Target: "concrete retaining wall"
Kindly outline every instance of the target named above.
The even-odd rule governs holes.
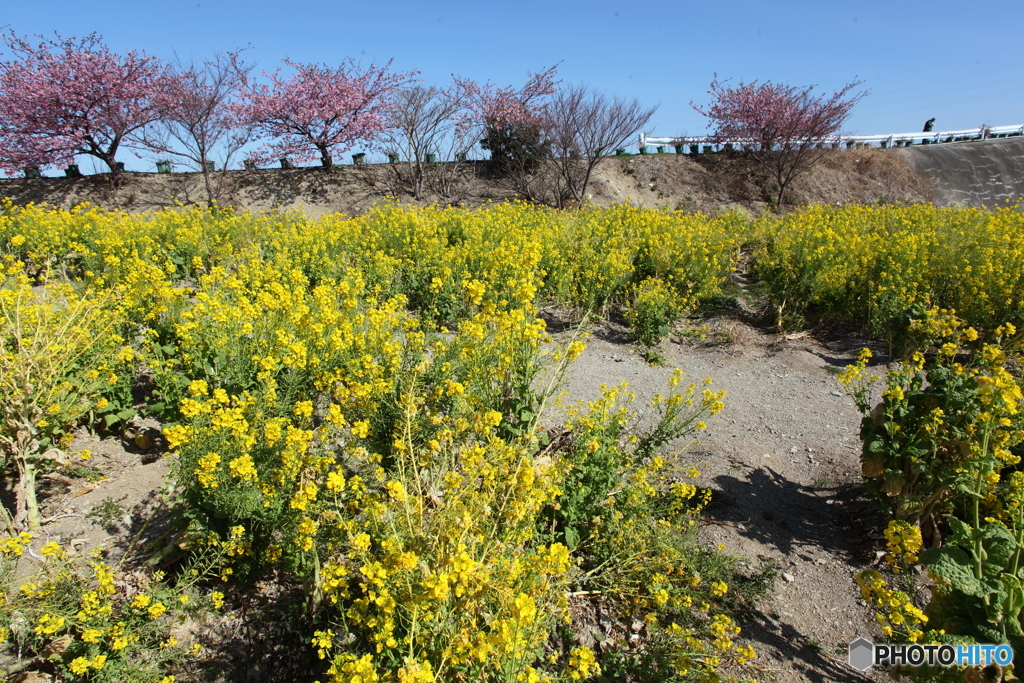
[[[900,155],[914,173],[933,186],[935,194],[935,203],[941,205],[959,204],[964,206],[996,208],[1017,202],[1024,198],[1024,136],[971,142],[925,145],[894,149],[893,153]]]

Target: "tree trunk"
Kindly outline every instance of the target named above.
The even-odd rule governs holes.
[[[108,166],[115,187],[119,183],[120,177],[120,171],[117,165],[116,158],[116,154],[121,141],[120,137],[115,136],[113,140],[107,149],[98,155]]]
[[[333,160],[328,148],[325,146],[318,146],[318,149],[321,155],[322,165],[323,168],[329,170],[333,168]]]
[[[202,171],[207,200],[208,209],[214,207],[214,192],[212,184],[211,172],[209,168],[205,153],[200,155],[200,166]]]

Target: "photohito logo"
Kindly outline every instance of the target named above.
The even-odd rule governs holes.
[[[849,662],[851,667],[859,671],[865,671],[875,665],[894,665],[917,666],[928,665],[951,666],[987,666],[994,664],[1005,666],[1012,663],[1014,655],[1012,648],[1006,644],[994,645],[977,644],[973,645],[929,644],[875,644],[864,638],[858,638],[849,645]]]

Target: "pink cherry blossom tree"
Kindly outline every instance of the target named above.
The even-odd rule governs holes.
[[[720,83],[716,75],[710,86],[711,104],[707,108],[690,102],[697,111],[710,119],[714,127],[713,135],[720,142],[730,142],[747,149],[747,153],[763,167],[774,181],[777,189],[776,205],[781,206],[790,183],[801,174],[818,163],[828,151],[824,147],[837,135],[853,108],[868,92],[853,92],[863,81],[854,81],[829,95],[813,95],[815,86],[799,87],[770,83],[740,83],[733,88]]]
[[[546,119],[546,108],[550,97],[554,94],[557,83],[555,77],[558,64],[544,71],[529,75],[527,82],[520,89],[511,86],[499,88],[489,83],[481,85],[472,80],[455,78],[455,83],[463,92],[473,119],[484,126],[483,146],[491,152],[493,164],[502,175],[517,175],[531,170],[548,155],[548,150],[544,138],[544,126]]]
[[[257,83],[243,74],[239,113],[261,134],[276,140],[253,154],[251,158],[261,164],[275,158],[288,157],[298,161],[313,161],[319,156],[322,166],[329,169],[333,166],[333,155],[343,153],[351,148],[356,141],[369,141],[385,128],[389,98],[400,88],[411,81],[418,72],[390,72],[391,61],[382,67],[372,65],[364,71],[356,62],[347,59],[336,70],[322,64],[302,64],[285,59],[284,63],[296,71],[292,76],[284,78],[279,70],[271,74],[263,73],[270,83]]]
[[[72,164],[76,155],[90,155],[104,161],[115,178],[118,171],[116,156],[121,146],[130,142],[131,134],[158,118],[158,111],[152,99],[166,77],[166,67],[158,58],[130,51],[123,55],[113,54],[95,32],[81,39],[55,37],[54,41],[38,36],[34,43],[10,32],[1,37],[12,58],[0,63],[0,167],[9,173],[29,167],[50,167]]]

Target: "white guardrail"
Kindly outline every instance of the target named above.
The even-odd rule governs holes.
[[[853,148],[876,146],[883,148],[921,144],[937,144],[1017,136],[1024,135],[1024,125],[1012,125],[995,127],[985,126],[964,130],[872,135],[839,135],[824,139],[819,143],[820,147],[838,148],[842,147]],[[639,138],[638,145],[643,154],[650,145],[676,147],[677,152],[688,146],[692,154],[697,152],[700,146],[705,146],[704,152],[712,151],[714,146],[725,145],[741,147],[758,143],[753,140],[721,140],[711,136],[652,137],[641,131]]]

